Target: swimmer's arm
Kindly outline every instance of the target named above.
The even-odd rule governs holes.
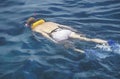
[[[42,35],[47,38],[54,42],[55,43],[57,43],[57,41],[53,40],[49,35],[43,32]]]
[[[36,30],[32,30],[41,34],[45,37],[56,43],[58,42],[54,40],[45,32],[37,29],[34,29]]]

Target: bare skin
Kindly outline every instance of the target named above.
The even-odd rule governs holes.
[[[57,26],[61,25],[53,22],[46,22],[44,23],[40,25],[39,25],[33,29],[32,30],[41,34],[45,37],[51,40],[55,43],[57,43],[57,41],[56,41],[48,35],[50,33],[57,28],[60,28]],[[85,41],[98,43],[101,44],[107,44],[107,41],[100,39],[96,38],[92,39],[86,37],[82,37],[81,34],[79,34],[73,31],[69,36],[71,38],[77,39]],[[84,53],[84,51],[76,48],[74,48],[75,51]],[[70,28],[71,27],[65,26],[66,28]]]
[[[33,29],[32,30],[41,34],[45,37],[56,43],[58,42],[56,41],[49,36],[48,34],[50,33],[57,28],[59,28],[58,25],[58,24],[50,22],[46,22],[42,24]]]

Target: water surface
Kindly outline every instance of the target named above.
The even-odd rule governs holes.
[[[92,52],[98,55],[93,56],[95,55],[94,54],[90,55],[88,59],[86,55],[75,52],[72,50],[67,50],[62,47],[55,44],[51,42],[43,37],[40,37],[41,40],[39,41],[36,40],[29,29],[25,28],[24,25],[25,21],[31,16],[33,16],[36,18],[43,18],[47,20],[47,21],[51,21],[70,26],[76,29],[81,33],[85,34],[87,37],[92,38],[99,38],[107,40],[111,39],[120,44],[120,1],[118,0],[63,0],[19,0],[21,1],[13,0],[1,0],[0,3],[0,79],[119,79],[120,77],[120,60],[119,62],[120,54],[120,49],[114,52],[112,51],[105,51],[101,50],[98,48],[97,50],[93,50],[96,44],[75,40],[76,42],[76,47],[80,48],[88,51],[85,51],[89,53]]]

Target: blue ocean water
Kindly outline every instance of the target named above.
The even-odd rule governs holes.
[[[120,45],[119,47],[120,41],[120,0],[0,0],[0,79],[120,79]],[[30,16],[34,16],[36,18],[43,18],[47,20],[47,21],[51,21],[70,26],[71,27],[76,29],[81,33],[86,35],[87,37],[92,38],[99,38],[107,40],[113,39],[117,44],[117,50],[111,51],[104,50],[100,49],[100,46],[96,46],[99,48],[95,48],[96,44],[75,40],[75,43],[76,47],[86,50],[86,54],[81,54],[72,50],[68,49],[64,49],[61,45],[57,45],[48,40],[41,36],[40,37],[40,41],[37,41],[30,30],[30,29],[24,27],[25,22]]]

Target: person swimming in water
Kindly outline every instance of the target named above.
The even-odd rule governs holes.
[[[101,44],[107,44],[107,41],[105,40],[100,39],[96,38],[92,39],[86,37],[81,34],[77,33],[78,32],[74,29],[68,26],[62,25],[57,23],[51,22],[47,22],[44,20],[43,19],[37,20],[33,17],[30,17],[27,21],[25,25],[28,26],[30,26],[32,31],[39,33],[48,39],[49,39],[55,43],[60,43],[58,42],[66,40],[70,38],[82,40],[82,41],[93,42]],[[84,53],[84,51],[80,49],[74,48],[75,51]]]

